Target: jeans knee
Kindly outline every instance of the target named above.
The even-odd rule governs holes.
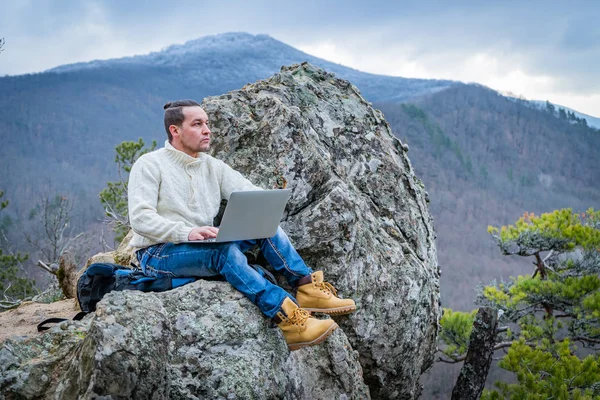
[[[217,248],[215,252],[217,256],[215,260],[214,259],[214,264],[219,273],[228,265],[238,265],[242,262],[246,262],[246,256],[242,253],[240,249],[236,244],[232,242],[233,243],[225,243],[221,245]]]

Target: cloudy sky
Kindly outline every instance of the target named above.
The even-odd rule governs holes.
[[[0,55],[0,75],[38,72],[62,64],[145,53],[207,35],[228,32],[264,33],[313,55],[367,72],[406,77],[449,79],[480,83],[500,91],[523,96],[528,99],[548,100],[600,118],[600,2],[594,1],[433,1],[330,1],[304,0],[300,2],[274,1],[221,1],[181,0],[171,1],[18,0],[0,5],[0,37],[5,39],[4,51]]]

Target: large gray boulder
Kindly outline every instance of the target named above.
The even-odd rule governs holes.
[[[83,399],[99,398],[148,399],[311,399],[331,398],[362,399],[369,398],[369,391],[363,380],[357,352],[353,350],[342,330],[337,330],[323,345],[290,353],[278,328],[262,316],[259,310],[226,282],[199,281],[164,293],[146,293],[131,291],[109,293],[99,304],[97,311],[80,322],[71,321],[60,324],[45,335],[26,340],[8,339],[0,349],[0,398]]]
[[[321,345],[290,353],[278,328],[261,314],[258,309],[226,282],[200,281],[165,293],[116,292],[108,294],[95,312],[80,322],[65,322],[44,335],[28,339],[13,338],[0,345],[0,398],[104,398],[173,399],[205,398],[250,399],[314,399],[417,398],[420,392],[419,377],[433,362],[440,313],[438,267],[432,222],[423,185],[416,177],[406,154],[408,148],[394,137],[382,114],[370,106],[352,84],[307,64],[284,67],[279,74],[222,96],[205,99],[203,104],[211,120],[214,137],[214,154],[242,172],[253,182],[266,188],[288,186],[293,192],[282,225],[307,263],[316,270],[321,269],[343,296],[355,298],[359,309],[354,314],[336,318],[341,327]]]
[[[267,188],[287,186],[292,189],[292,196],[282,225],[307,263],[315,269],[324,269],[326,278],[337,286],[345,296],[354,298],[358,306],[357,312],[339,321],[351,344],[359,353],[366,380],[374,398],[415,398],[420,392],[419,377],[433,362],[440,315],[439,278],[434,229],[423,184],[416,176],[407,155],[408,148],[392,135],[390,127],[381,112],[372,108],[353,85],[309,64],[283,67],[279,74],[224,95],[205,99],[203,105],[210,118],[214,141],[213,154],[241,172],[255,183]]]

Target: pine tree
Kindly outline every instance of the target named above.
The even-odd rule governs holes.
[[[578,398],[583,399],[600,398],[600,359],[596,351],[600,345],[600,211],[589,210],[579,215],[568,208],[537,216],[526,212],[513,226],[489,227],[488,231],[504,254],[532,259],[534,268],[531,274],[512,278],[507,282],[482,287],[476,303],[498,310],[500,321],[515,325],[514,331],[506,327],[499,329],[495,349],[508,348],[506,356],[499,362],[499,366],[515,374],[517,383],[496,382],[496,390],[484,392],[483,398]],[[460,313],[449,310],[441,322],[442,330],[441,338],[446,345],[443,352],[446,362],[463,360],[469,338],[472,313]],[[581,358],[575,343],[591,349],[594,354]]]
[[[558,112],[559,114],[559,118],[562,119],[567,119],[567,114],[564,108],[559,108]]]
[[[107,187],[100,192],[100,198],[101,202],[105,208],[105,211],[116,234],[115,241],[120,242],[125,236],[130,228],[128,216],[128,200],[127,196],[128,182],[128,176],[135,161],[141,156],[155,149],[157,141],[153,141],[151,146],[147,149],[143,140],[140,137],[137,142],[133,141],[125,141],[116,146],[116,151],[115,162],[117,163],[120,180],[116,182],[108,182]]]
[[[556,110],[554,105],[548,101],[546,101],[546,111],[552,115],[554,116],[556,114]]]

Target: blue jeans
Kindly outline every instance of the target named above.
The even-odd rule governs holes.
[[[286,297],[296,301],[290,294],[280,287],[271,283],[249,265],[244,252],[258,244],[264,257],[276,271],[282,273],[292,287],[296,286],[299,279],[314,272],[304,262],[293,247],[284,231],[280,227],[272,238],[220,243],[206,244],[184,243],[177,244],[171,243],[158,244],[137,251],[137,257],[144,274],[151,276],[165,274],[175,277],[207,277],[221,275],[233,286],[249,298],[267,316],[271,318],[281,309],[281,305]]]

